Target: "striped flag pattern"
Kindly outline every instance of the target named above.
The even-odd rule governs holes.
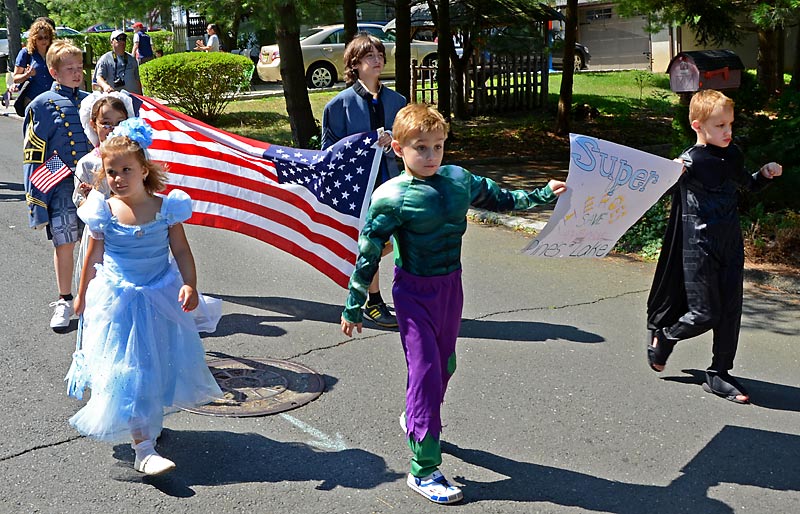
[[[60,158],[57,154],[54,154],[31,173],[30,182],[36,188],[43,193],[47,193],[56,185],[70,175],[72,171]]]
[[[226,229],[253,237],[283,250],[305,261],[341,286],[346,287],[354,266],[358,250],[357,241],[369,203],[382,152],[372,147],[377,138],[376,131],[345,138],[326,151],[303,150],[269,144],[225,132],[168,108],[149,98],[134,95],[142,102],[138,114],[154,128],[153,143],[148,149],[151,159],[166,164],[169,174],[168,190],[178,188],[189,194],[193,201],[193,214],[188,223]]]

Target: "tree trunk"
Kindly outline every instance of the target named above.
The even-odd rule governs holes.
[[[230,16],[231,24],[229,35],[229,40],[225,47],[226,51],[230,51],[238,48],[238,36],[243,10],[241,4],[238,4],[234,9],[231,18]]]
[[[312,137],[319,135],[315,119],[311,108],[305,76],[303,58],[299,39],[300,27],[294,2],[290,2],[279,4],[276,32],[280,55],[280,69],[283,88],[294,144],[301,148],[308,148]]]
[[[7,29],[9,45],[8,66],[8,70],[13,70],[16,57],[21,49],[21,34],[22,30],[18,4],[18,0],[4,0],[4,4],[7,16]]]
[[[410,47],[411,37],[410,14],[410,4],[409,0],[396,0],[396,27],[395,58],[396,67],[395,76],[395,90],[409,100],[409,103],[413,103],[411,96],[411,54]]]
[[[577,27],[577,6],[578,0],[568,0],[566,14],[564,44],[564,51],[562,65],[562,78],[555,131],[559,135],[568,135],[570,130],[572,96],[574,72],[574,57]]]
[[[770,97],[775,97],[777,90],[777,68],[775,46],[775,31],[768,29],[759,29],[757,34],[758,40],[757,73],[758,80]]]
[[[784,78],[785,44],[786,31],[780,27],[775,31],[775,43],[776,47],[775,51],[776,73],[775,72],[776,80],[776,86],[778,94],[784,89]]]
[[[437,106],[439,111],[445,118],[449,120],[451,115],[450,104],[450,86],[450,57],[453,44],[450,26],[450,19],[449,10],[450,4],[449,0],[439,0],[438,5],[438,19],[437,23],[438,43],[438,68],[437,73],[438,95]]]
[[[798,30],[797,35],[795,41],[795,45],[794,62],[792,72],[792,77],[790,85],[794,90],[800,91],[800,30]]]
[[[358,32],[357,23],[358,25],[357,12],[357,0],[343,0],[343,17],[345,36],[345,42],[350,42]]]

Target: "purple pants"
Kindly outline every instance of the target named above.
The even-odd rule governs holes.
[[[463,302],[463,294],[460,269],[445,275],[429,277],[416,276],[396,267],[393,288],[393,298],[400,335],[406,358],[408,371],[406,399],[406,422],[409,436],[419,443],[428,434],[438,440],[441,430],[441,407],[449,380],[455,370],[455,347],[460,327]]]

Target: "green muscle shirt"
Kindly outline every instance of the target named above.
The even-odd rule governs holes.
[[[493,180],[475,175],[458,166],[444,165],[434,175],[425,179],[418,179],[405,172],[381,185],[373,194],[366,221],[359,238],[359,253],[354,271],[349,282],[349,292],[343,316],[350,323],[362,323],[362,307],[366,301],[368,286],[377,270],[382,250],[390,237],[394,236],[395,265],[412,274],[419,276],[436,276],[448,274],[460,268],[462,237],[466,230],[466,214],[470,206],[496,211],[521,210],[551,202],[557,198],[549,186],[531,191],[509,191],[501,188]]]

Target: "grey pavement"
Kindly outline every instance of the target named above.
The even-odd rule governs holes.
[[[710,335],[679,344],[664,374],[653,373],[645,363],[644,307],[654,265],[618,257],[595,260],[534,259],[520,254],[530,237],[522,232],[472,222],[464,239],[464,309],[456,372],[443,408],[444,472],[465,489],[465,502],[446,509],[463,513],[778,514],[800,512],[800,379],[797,341],[799,297],[748,282],[736,373],[751,393],[754,405],[740,406],[705,393],[697,380],[710,359]],[[131,470],[133,455],[128,444],[106,445],[78,436],[65,421],[83,404],[65,396],[64,380],[76,334],[55,335],[47,326],[54,289],[51,247],[42,234],[28,229],[21,181],[20,120],[0,117],[0,228],[3,293],[0,297],[0,347],[3,351],[0,444],[0,513],[141,513],[265,513],[441,512],[404,485],[409,453],[396,419],[404,406],[405,362],[396,332],[369,326],[352,340],[341,335],[337,321],[346,292],[292,256],[243,235],[204,227],[186,226],[198,269],[200,290],[225,300],[218,332],[202,338],[208,357],[264,357],[287,360],[313,368],[325,376],[326,391],[312,403],[282,414],[250,418],[219,418],[180,412],[167,416],[159,449],[179,465],[171,475],[146,479]],[[380,276],[388,295],[391,268],[386,260]]]

